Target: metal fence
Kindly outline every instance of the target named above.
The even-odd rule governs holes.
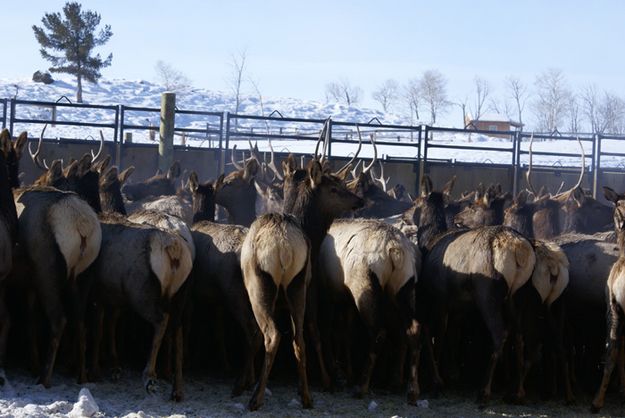
[[[481,177],[503,176],[502,186],[515,192],[519,189],[527,164],[529,133],[514,131],[498,132],[435,127],[422,125],[416,126],[383,124],[376,118],[363,123],[330,120],[327,155],[340,159],[349,157],[356,148],[359,129],[363,134],[363,140],[366,145],[371,134],[375,136],[378,149],[384,149],[379,157],[387,165],[408,165],[416,178],[416,185],[421,174],[444,170],[446,172],[456,169],[481,171]],[[229,113],[176,109],[176,148],[203,149],[208,148],[217,154],[218,172],[223,172],[234,149],[247,150],[251,141],[257,142],[263,152],[267,151],[268,141],[273,140],[279,155],[293,154],[309,154],[326,120],[285,117],[275,110],[268,116],[258,116]],[[116,152],[115,161],[120,164],[121,154],[130,149],[133,132],[147,134],[157,144],[159,108],[138,107],[122,105],[95,105],[70,103],[68,98],[54,102],[5,99],[0,99],[2,107],[2,124],[12,131],[16,125],[42,125],[46,124],[111,130]],[[575,141],[579,138],[585,146],[586,168],[590,181],[589,185],[595,195],[604,178],[618,174],[625,178],[625,152],[620,152],[625,136],[592,134],[565,136],[557,134],[534,134],[534,141],[560,140]],[[552,167],[534,163],[538,172],[550,173],[556,177],[579,171],[581,152],[534,150],[533,157],[557,157]],[[72,112],[73,119],[59,117],[63,108],[84,109],[90,112],[82,117],[80,112]],[[464,151],[477,151],[485,157],[480,161],[466,161]],[[500,143],[481,144],[477,141],[484,136],[501,138]],[[289,141],[289,146],[284,145],[281,141]],[[615,143],[606,148],[606,142]]]

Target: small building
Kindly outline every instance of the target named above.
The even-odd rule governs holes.
[[[467,118],[466,124],[466,129],[471,129],[483,131],[491,131],[495,132],[500,131],[506,132],[520,130],[523,126],[523,124],[519,122],[511,120],[504,115],[493,113],[481,115],[479,119],[472,119],[469,115]],[[497,135],[495,133],[493,136],[506,137],[509,135]]]

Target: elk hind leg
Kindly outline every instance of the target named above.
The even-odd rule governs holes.
[[[591,406],[591,411],[594,413],[598,412],[603,406],[605,399],[605,394],[607,390],[612,372],[616,363],[620,348],[621,337],[623,333],[623,312],[610,293],[610,303],[608,315],[608,331],[605,355],[606,355],[602,380]]]
[[[380,285],[377,276],[371,271],[367,271],[367,285],[357,289],[352,293],[359,313],[367,330],[369,342],[368,353],[363,370],[362,375],[361,382],[355,395],[360,398],[369,392],[371,378],[379,350],[382,348],[386,339],[386,333],[383,326],[383,291]]]
[[[304,339],[304,328],[306,295],[306,283],[307,267],[304,268],[291,282],[285,292],[287,302],[292,320],[293,332],[293,347],[297,365],[299,381],[299,391],[303,408],[307,409],[312,407],[312,399],[308,385],[306,365],[306,351]]]
[[[278,294],[278,289],[274,283],[270,275],[257,269],[249,280],[248,292],[253,312],[264,338],[265,354],[263,365],[258,381],[248,405],[249,409],[253,411],[258,409],[263,405],[265,392],[269,375],[278,349],[281,336],[276,324],[275,315],[275,306]]]

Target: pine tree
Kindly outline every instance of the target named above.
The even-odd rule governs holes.
[[[58,13],[46,13],[42,19],[43,28],[33,25],[34,34],[41,47],[40,52],[42,57],[51,62],[52,66],[49,71],[59,73],[67,73],[77,77],[77,94],[76,99],[78,103],[82,103],[82,79],[96,83],[101,76],[100,69],[110,66],[112,59],[112,53],[104,60],[97,53],[94,57],[91,52],[95,47],[105,44],[110,38],[112,34],[110,25],[106,25],[96,34],[97,27],[100,23],[101,18],[99,14],[90,10],[82,11],[81,3],[73,2],[67,2],[63,8],[63,17]],[[54,55],[49,51],[61,51],[62,55]]]

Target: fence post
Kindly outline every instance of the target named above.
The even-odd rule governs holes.
[[[328,143],[327,154],[326,158],[329,160],[331,156],[332,136],[332,128],[333,122],[332,124],[332,120],[330,117],[328,124]]]
[[[10,101],[10,111],[9,126],[9,130],[12,134],[14,131],[14,123],[16,107],[16,100],[14,99]]]
[[[601,134],[593,134],[594,142],[594,158],[596,158],[596,163],[594,169],[592,186],[593,192],[593,198],[597,199],[597,194],[598,186],[600,182],[601,156],[601,143],[602,139]]]
[[[173,142],[175,123],[175,103],[176,95],[172,92],[162,93],[161,100],[160,128],[159,135],[159,152],[158,167],[165,173],[173,163]]]
[[[2,127],[3,129],[6,128],[7,109],[7,99],[5,98],[6,99],[2,99],[2,109],[3,107],[2,114]]]
[[[520,142],[519,131],[516,131],[513,136],[513,156],[512,160],[513,172],[513,177],[512,192],[513,196],[516,196],[518,189],[518,179],[520,156]]]

